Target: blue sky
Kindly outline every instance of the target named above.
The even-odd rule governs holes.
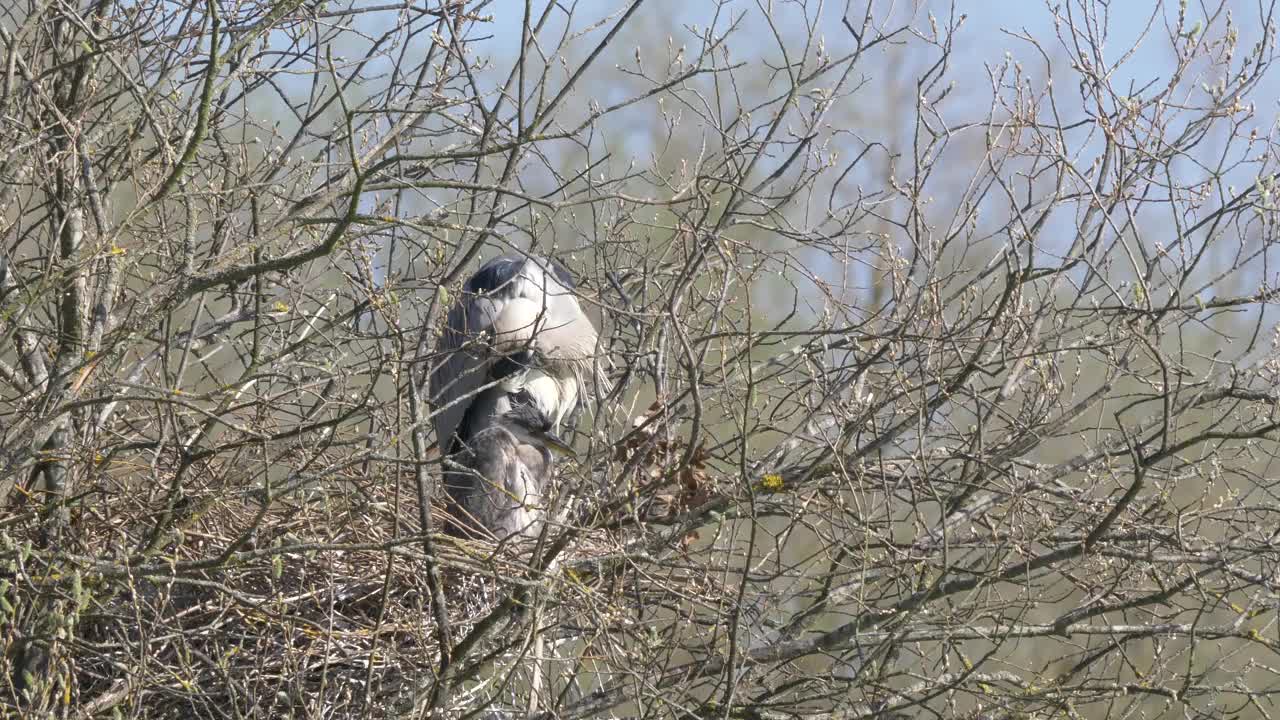
[[[1022,63],[1036,83],[1042,81],[1046,61],[1030,43],[1014,36],[1025,33],[1039,40],[1053,65],[1065,120],[1083,119],[1085,111],[1061,39],[1050,6],[1043,2],[966,0],[952,6],[942,2],[924,3],[915,11],[913,26],[927,32],[930,11],[943,27],[950,13],[967,17],[957,36],[948,77],[958,83],[957,94],[964,93],[964,100],[951,103],[949,121],[981,120],[991,95],[987,69],[1004,61],[1007,55]],[[1167,2],[1159,14],[1152,14],[1160,4],[1147,0],[1114,0],[1109,3],[1108,34],[1102,49],[1106,62],[1114,62],[1126,53],[1132,53],[1112,76],[1114,86],[1139,88],[1153,81],[1158,88],[1171,75],[1173,56],[1168,35],[1176,20],[1177,2]],[[650,0],[631,21],[619,41],[616,56],[598,63],[585,86],[605,103],[612,79],[618,77],[614,62],[627,62],[636,43],[650,57],[663,57],[669,34],[676,45],[694,45],[693,25],[704,28],[713,20],[714,2]],[[482,9],[494,19],[477,27],[472,35],[481,38],[473,46],[479,55],[493,58],[497,70],[491,75],[505,77],[519,40],[524,3],[518,0],[501,0]],[[832,56],[851,49],[854,40],[839,22],[847,7],[842,3],[828,2],[817,19],[806,18],[794,3],[774,2],[774,19],[790,45],[799,46],[806,22],[812,23]],[[733,47],[736,56],[745,59],[776,55],[776,46],[759,9],[769,1],[727,2],[720,10],[723,19],[744,11],[748,19]],[[627,132],[653,120],[651,109],[621,115],[607,127],[611,149],[643,157],[649,150],[640,131],[632,139]],[[1234,0],[1226,4],[1241,34],[1240,55],[1258,38],[1257,4]],[[1272,78],[1254,93],[1259,131],[1266,134],[1275,122],[1280,85]],[[575,5],[574,29],[580,29],[628,6],[626,2],[589,0]],[[1205,22],[1204,7],[1192,1],[1187,8],[1187,26]],[[868,59],[867,72],[873,76],[886,68],[886,56]],[[576,45],[582,53],[604,35],[599,29]],[[1071,238],[1070,216],[1051,235]],[[913,2],[876,3],[911,13]],[[1242,174],[1228,180],[1242,188],[1255,178]],[[558,16],[545,36],[553,39],[564,21]],[[1070,7],[1078,24],[1086,23],[1078,2]],[[571,111],[585,111],[583,96],[569,102]],[[904,60],[928,64],[932,57],[909,57]],[[852,96],[851,103],[863,102],[870,94]],[[829,278],[843,269],[832,267],[824,274]],[[858,2],[850,12],[856,16],[864,5]],[[910,113],[902,115],[904,124],[914,120]],[[1088,4],[1101,9],[1105,5],[1092,0]],[[546,3],[534,3],[536,14]],[[1213,31],[1221,35],[1222,23]],[[868,128],[873,133],[888,129]]]

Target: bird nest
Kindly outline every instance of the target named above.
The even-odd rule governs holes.
[[[1,589],[8,707],[75,708],[88,714],[120,709],[150,717],[235,716],[282,717],[294,714],[386,716],[411,705],[430,685],[440,664],[440,631],[432,605],[433,591],[442,594],[451,636],[461,638],[513,593],[542,593],[564,584],[581,585],[586,574],[570,568],[620,551],[619,544],[604,534],[576,538],[554,562],[547,562],[536,544],[495,544],[434,536],[434,558],[426,553],[410,478],[373,483],[335,477],[326,491],[296,491],[265,506],[239,489],[198,484],[175,502],[162,488],[151,492],[105,482],[72,506],[64,523],[51,535],[48,517],[25,506],[0,517],[0,547],[13,561]],[[519,633],[507,633],[493,641],[495,653]],[[501,621],[511,628],[524,622],[516,612]],[[433,564],[440,582],[431,586]]]

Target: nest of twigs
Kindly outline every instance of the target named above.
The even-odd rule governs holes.
[[[143,487],[102,477],[98,487],[69,504],[65,519],[51,535],[49,517],[33,501],[10,509],[3,521],[0,548],[12,560],[0,596],[0,613],[6,644],[3,673],[9,711],[39,709],[88,717],[97,714],[151,717],[284,717],[296,715],[383,717],[406,713],[428,692],[440,665],[440,632],[433,615],[431,575],[410,478],[332,478],[324,488],[301,488],[265,504],[248,491],[201,479],[221,474],[191,471],[180,493],[161,483]],[[548,570],[531,549],[434,536],[434,558],[453,638],[462,637],[516,588],[583,581],[581,574],[564,572],[562,563],[619,550],[607,537],[581,538]],[[517,649],[520,632],[508,629],[494,640]],[[524,621],[515,613],[503,622],[514,627]]]

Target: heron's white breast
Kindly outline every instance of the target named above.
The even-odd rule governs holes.
[[[526,347],[545,322],[545,310],[541,304],[527,298],[517,297],[509,300],[502,306],[501,311],[494,319],[492,324],[494,349],[501,354],[520,351]]]

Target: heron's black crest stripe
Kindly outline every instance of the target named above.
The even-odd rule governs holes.
[[[524,258],[499,257],[485,263],[467,282],[466,289],[471,292],[480,293],[488,293],[504,286],[517,276],[524,262]]]
[[[466,290],[473,293],[486,294],[502,288],[514,279],[529,260],[524,257],[501,256],[487,262],[467,281]],[[567,289],[573,290],[576,286],[572,277],[564,266],[556,260],[547,258],[547,263],[554,277]]]
[[[542,412],[527,392],[523,390],[512,396],[513,404],[511,410],[506,413],[505,420],[520,425],[533,432],[549,432],[554,427],[550,418]]]

